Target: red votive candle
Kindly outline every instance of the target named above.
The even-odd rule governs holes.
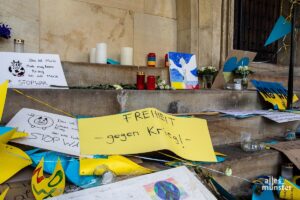
[[[144,90],[145,88],[145,73],[140,71],[138,72],[137,73],[137,77],[136,86],[138,90]]]
[[[147,89],[150,90],[155,90],[155,86],[156,80],[155,76],[151,75],[149,76],[147,76]]]

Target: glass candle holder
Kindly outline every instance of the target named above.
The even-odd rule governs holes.
[[[155,83],[156,85],[156,80],[155,76],[151,75],[147,77],[147,90],[155,90],[156,88]]]
[[[149,53],[147,57],[147,63],[148,67],[155,67],[156,65],[156,54],[154,53]]]
[[[145,73],[140,71],[138,72],[137,73],[137,79],[136,86],[138,90],[144,90],[145,86]]]
[[[24,45],[25,41],[22,39],[14,39],[14,52],[20,53],[24,53]]]

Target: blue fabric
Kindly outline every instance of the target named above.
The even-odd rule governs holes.
[[[274,42],[283,37],[291,32],[292,26],[291,28],[291,23],[288,21],[282,16],[280,16],[277,21],[274,27],[273,28],[271,33],[266,41],[264,46],[266,46]]]
[[[71,156],[67,156],[63,154],[55,152],[47,152],[35,153],[40,149],[33,149],[25,152],[29,155],[32,160],[32,167],[36,167],[42,158],[44,157],[44,171],[50,174],[52,174],[55,169],[55,168],[58,158],[60,159],[61,163],[66,175],[67,179],[74,184],[80,187],[85,188],[93,187],[98,186],[101,184],[101,176],[80,176],[79,173],[79,161]]]
[[[14,129],[15,128],[9,127],[0,127],[0,136],[3,135],[8,132]]]
[[[257,186],[256,183],[252,188],[253,193],[252,194],[252,200],[275,200],[274,194],[272,190],[263,190],[260,194],[256,194],[255,191],[255,190]]]

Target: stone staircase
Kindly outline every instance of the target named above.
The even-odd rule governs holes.
[[[210,133],[215,150],[228,155],[228,159],[223,163],[210,165],[211,168],[223,171],[229,166],[233,169],[233,175],[245,178],[250,180],[260,175],[277,175],[279,171],[282,158],[281,154],[273,150],[269,150],[253,153],[245,153],[239,148],[240,134],[242,131],[251,133],[254,139],[265,139],[279,137],[289,128],[294,128],[299,125],[299,122],[292,122],[281,124],[276,123],[258,116],[246,119],[225,118],[220,115],[206,116],[208,115],[200,115],[196,117],[207,119]],[[126,109],[131,110],[139,109],[147,107],[154,107],[159,109],[164,112],[168,112],[170,102],[178,101],[178,111],[181,113],[194,113],[206,110],[225,109],[242,109],[246,110],[255,109],[262,109],[262,103],[259,96],[255,90],[240,91],[218,90],[158,90],[154,91],[140,90],[127,90],[128,98]],[[112,90],[82,89],[58,90],[29,90],[21,90],[26,94],[46,102],[64,111],[77,115],[100,116],[119,113],[119,105],[117,101],[117,96],[120,91]],[[136,73],[138,69],[136,66],[119,66],[79,63],[63,62],[63,66],[69,86],[86,86],[100,84],[116,84],[121,83],[130,84],[134,84],[136,79]],[[31,108],[55,113],[56,112],[29,99],[24,97],[10,89],[8,93],[3,119],[3,123],[7,122],[22,108]],[[221,185],[237,196],[250,195],[250,184],[244,181],[234,178],[213,174]],[[254,66],[252,67],[259,70],[259,74],[255,75],[255,79],[270,81],[279,81],[285,84],[287,79],[286,72],[283,68],[278,69],[278,74],[274,67],[269,69],[262,67]],[[159,76],[163,79],[168,80],[168,68],[158,68],[138,67],[148,75],[154,75]],[[300,96],[299,86],[300,82],[296,80],[295,87],[295,93]]]

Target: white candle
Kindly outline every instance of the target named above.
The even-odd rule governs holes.
[[[123,47],[121,50],[121,65],[133,65],[133,48],[129,47]]]
[[[107,44],[105,43],[98,43],[96,46],[96,63],[105,64],[107,63]]]
[[[89,56],[90,63],[96,63],[96,48],[92,48],[91,50],[90,48],[90,58]]]

